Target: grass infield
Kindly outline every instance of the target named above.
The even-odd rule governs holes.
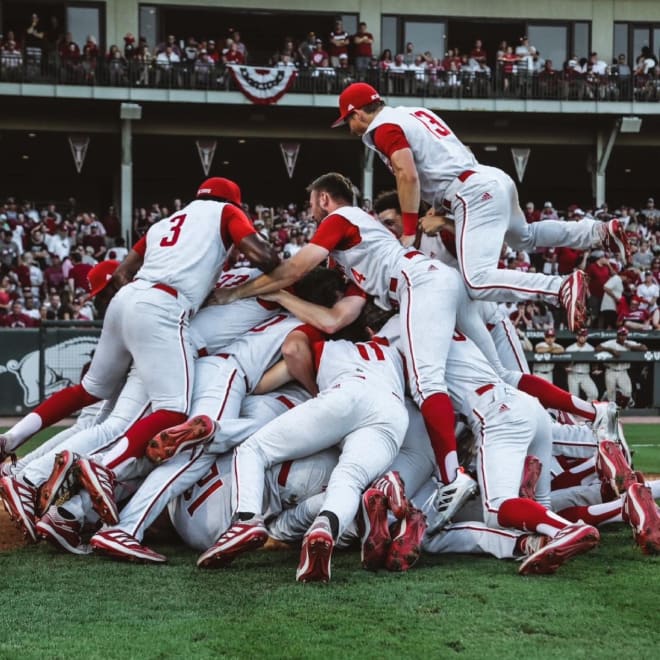
[[[261,551],[239,559],[231,569],[204,572],[195,568],[195,553],[174,542],[154,541],[151,545],[171,559],[165,566],[126,565],[94,556],[81,558],[57,553],[43,543],[0,552],[0,624],[0,658],[364,658],[630,658],[657,658],[660,645],[660,620],[657,600],[660,571],[660,558],[643,556],[634,544],[628,527],[622,524],[603,528],[600,548],[565,565],[555,576],[520,578],[515,562],[463,555],[424,557],[408,574],[370,573],[360,569],[358,550],[338,553],[334,559],[331,585],[298,585],[294,580],[299,550]],[[660,439],[657,425],[627,425],[626,435],[635,452],[636,467],[648,473],[660,474]]]

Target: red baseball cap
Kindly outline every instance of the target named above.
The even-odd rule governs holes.
[[[212,197],[225,199],[240,207],[241,203],[241,192],[239,186],[234,182],[228,179],[220,177],[213,177],[204,181],[200,186],[195,197]]]
[[[627,336],[629,333],[627,329],[628,328],[621,326],[623,327],[619,327],[617,331],[617,335],[620,335]]]
[[[381,100],[381,96],[375,88],[366,83],[359,82],[350,85],[344,89],[339,98],[339,103],[340,117],[330,126],[333,128],[343,125],[348,117],[352,112],[365,106],[374,101]]]
[[[88,273],[87,278],[91,288],[89,295],[89,297],[94,297],[102,291],[110,281],[120,262],[116,260],[109,259],[101,262],[94,266]]]
[[[589,332],[587,328],[583,328],[577,332],[577,336],[585,336],[585,337],[589,335]]]

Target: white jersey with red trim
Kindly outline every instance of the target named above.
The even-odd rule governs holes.
[[[221,236],[221,219],[224,203],[202,200],[195,200],[173,215],[154,224],[149,230],[146,236],[146,249],[143,265],[136,275],[136,279],[156,284],[160,283],[171,287],[186,299],[186,304],[194,313],[200,307],[217,280],[227,255],[227,250]]]
[[[458,269],[458,262],[455,256],[450,252],[441,239],[439,234],[431,236],[422,234],[418,249],[426,256],[432,259],[435,259],[453,268]]]
[[[369,387],[377,387],[391,392],[403,399],[405,387],[402,358],[398,350],[381,340],[355,343],[345,340],[329,340],[322,343],[320,356],[317,360],[318,366],[316,381],[321,391],[331,388],[347,378],[364,378],[370,381]]]
[[[256,325],[269,318],[277,311],[281,309],[278,304],[252,297],[232,302],[228,305],[215,305],[203,308],[197,313],[191,322],[190,329],[191,339],[196,350],[205,349],[207,354],[215,354]],[[216,288],[233,287],[242,284],[263,274],[258,268],[239,267],[222,272],[216,284]]]
[[[366,146],[376,151],[389,167],[389,159],[377,150],[373,141],[373,132],[382,124],[394,124],[401,128],[412,151],[420,182],[421,199],[439,209],[445,189],[457,177],[465,171],[475,168],[478,163],[471,151],[456,137],[443,120],[430,110],[419,107],[393,107],[385,106],[374,118],[362,139]]]
[[[396,239],[391,232],[372,216],[357,207],[346,206],[333,211],[332,215],[340,215],[359,230],[359,242],[345,249],[333,249],[329,254],[346,276],[366,293],[375,297],[375,303],[384,309],[392,309],[392,298],[395,297],[396,285],[393,281],[400,276],[400,271],[408,262],[402,262],[407,251]]]
[[[248,392],[252,391],[261,378],[264,372],[277,362],[281,355],[281,347],[287,335],[293,330],[301,325],[300,320],[290,314],[283,312],[272,316],[254,327],[226,347],[225,353],[232,356],[240,365],[246,378]]]

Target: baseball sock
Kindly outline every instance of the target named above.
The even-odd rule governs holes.
[[[182,423],[187,420],[187,414],[164,410],[158,410],[135,423],[125,432],[124,437],[117,445],[119,452],[109,451],[103,464],[108,468],[113,469],[130,459],[143,457],[148,443],[156,434],[163,430]]]
[[[595,473],[595,457],[584,461],[576,466],[566,470],[552,479],[551,484],[551,490],[557,490],[582,485],[584,480]]]
[[[100,399],[91,395],[80,384],[68,387],[50,396],[33,411],[17,422],[6,434],[10,440],[8,449],[12,451],[44,427],[48,427],[82,408],[98,401]]]
[[[576,522],[581,520],[588,524],[595,526],[605,523],[622,522],[621,512],[622,504],[620,497],[611,502],[603,503],[587,506],[576,506],[563,509],[558,514],[572,522]]]
[[[570,523],[542,505],[535,501],[523,498],[512,498],[505,501],[500,507],[498,513],[498,523],[503,527],[509,527],[525,531],[532,531],[553,537]]]
[[[528,394],[537,398],[545,408],[555,408],[567,412],[579,415],[590,421],[595,420],[595,411],[592,404],[572,395],[568,392],[543,379],[533,375],[527,374],[523,374],[518,384],[518,389]]]
[[[338,518],[335,513],[327,510],[322,510],[318,515],[319,517],[323,516],[328,520],[331,530],[334,541],[338,538],[339,532],[339,522]]]
[[[449,396],[445,393],[435,393],[426,399],[420,408],[431,443],[437,464],[440,471],[441,479],[444,484],[448,484],[455,480],[457,471],[459,466],[456,449],[456,439],[454,431],[455,423],[455,414]]]

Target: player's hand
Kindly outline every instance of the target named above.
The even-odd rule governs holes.
[[[400,239],[401,244],[405,247],[408,247],[413,246],[416,238],[416,234],[411,234],[413,235],[402,235]]]
[[[257,296],[259,299],[270,302],[275,302],[279,303],[280,301],[281,296],[280,295],[280,291],[264,294]]]
[[[436,212],[435,208],[430,208],[424,216],[420,220],[420,225],[425,234],[432,236],[444,229],[454,232],[454,222],[445,216]]]
[[[237,287],[222,287],[213,290],[206,300],[206,306],[221,305],[229,304],[237,299],[236,291]]]

